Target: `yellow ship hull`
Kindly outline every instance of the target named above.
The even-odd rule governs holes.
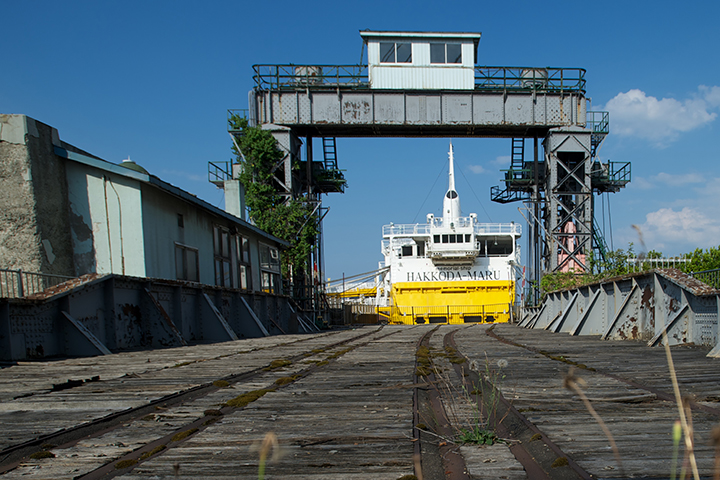
[[[513,281],[501,281],[485,280],[481,281],[406,282],[393,284],[391,293],[392,305],[387,313],[390,323],[403,324],[434,323],[444,323],[455,324],[489,322],[510,322],[511,306],[514,302],[515,286]]]

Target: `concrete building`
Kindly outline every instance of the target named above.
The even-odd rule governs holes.
[[[150,174],[134,162],[111,163],[61,141],[57,130],[24,115],[0,115],[0,229],[0,268],[16,269],[51,274],[73,276],[93,273],[180,280],[247,290],[281,293],[280,251],[287,243],[224,211]]]

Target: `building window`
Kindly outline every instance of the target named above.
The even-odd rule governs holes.
[[[265,244],[260,243],[259,246],[261,272],[262,290],[269,293],[280,293],[281,289],[280,278],[280,259],[278,249]]]
[[[380,63],[412,63],[412,47],[411,43],[387,42],[380,42]]]
[[[462,64],[462,48],[461,44],[453,43],[430,43],[430,57],[431,64]]]
[[[230,233],[228,229],[216,225],[214,228],[214,254],[215,276],[215,284],[224,287],[232,288],[231,280],[232,276],[231,269]]]
[[[238,260],[238,283],[237,281],[238,288],[248,290],[252,289],[250,251],[249,239],[239,235],[235,237],[236,253],[236,257]]]
[[[176,274],[176,278],[179,280],[183,280],[199,282],[199,274],[198,251],[197,249],[176,243],[175,248]]]

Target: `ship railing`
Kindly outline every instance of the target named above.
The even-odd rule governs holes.
[[[442,227],[442,218],[435,218],[431,223],[411,224],[396,224],[384,225],[382,229],[382,233],[384,237],[397,236],[430,235],[432,228]],[[493,223],[474,223],[474,233],[478,235],[496,235],[500,234],[521,235],[522,228],[520,224],[512,223],[499,224]],[[468,227],[473,225],[473,217],[460,217],[457,223],[454,227],[459,228]]]
[[[507,303],[499,303],[497,304],[473,305],[432,305],[422,306],[414,305],[410,306],[398,305],[390,307],[390,315],[393,320],[402,323],[470,323],[493,322],[509,322],[511,305]]]

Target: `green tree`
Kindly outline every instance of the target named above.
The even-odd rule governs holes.
[[[233,145],[232,150],[242,167],[238,178],[245,188],[245,199],[249,217],[256,226],[269,233],[290,243],[290,248],[283,253],[282,260],[283,277],[288,278],[291,271],[296,275],[305,270],[318,230],[317,217],[313,215],[313,206],[307,202],[306,198],[293,198],[280,194],[274,185],[273,176],[284,156],[271,133],[260,128],[249,126],[246,118],[235,115],[228,120],[231,130],[242,131],[242,135],[237,137],[237,143],[241,152]]]

